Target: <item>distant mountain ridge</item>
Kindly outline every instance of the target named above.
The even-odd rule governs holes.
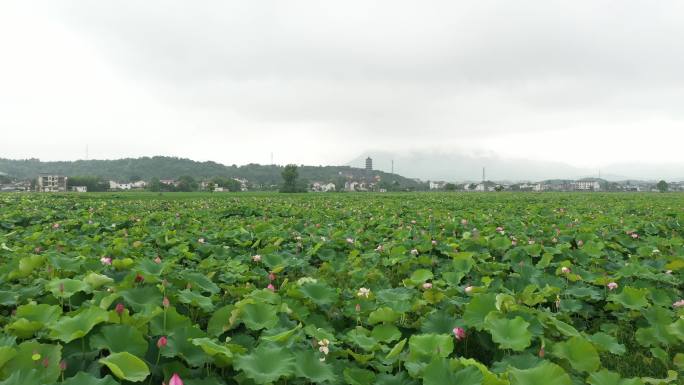
[[[362,166],[369,155],[376,169],[389,170],[394,160],[394,171],[408,177],[434,181],[438,180],[464,182],[481,181],[484,166],[486,180],[515,182],[526,181],[539,181],[557,179],[577,180],[587,178],[600,178],[611,181],[635,180],[656,181],[663,179],[670,181],[684,181],[684,164],[616,164],[598,169],[575,167],[561,161],[540,161],[524,159],[511,159],[490,155],[481,156],[464,154],[457,151],[451,152],[433,152],[423,151],[396,153],[384,151],[366,151],[348,163],[352,166]]]
[[[15,160],[0,158],[0,171],[19,179],[32,179],[43,173],[59,174],[69,176],[98,176],[105,179],[124,181],[140,179],[148,181],[153,178],[166,179],[173,179],[186,175],[199,179],[218,177],[244,178],[254,183],[266,186],[281,184],[283,166],[251,164],[240,166],[229,166],[210,161],[198,162],[190,159],[164,156],[129,158],[110,160],[49,161],[44,162],[37,159]],[[411,179],[379,171],[367,173],[365,169],[346,166],[300,166],[298,171],[301,178],[310,181],[333,182],[350,177],[359,180],[379,176],[382,180],[398,182],[403,187],[417,187],[419,183]]]

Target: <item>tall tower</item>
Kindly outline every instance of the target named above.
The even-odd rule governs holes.
[[[368,171],[372,171],[373,169],[372,163],[372,159],[373,158],[367,157],[365,161],[365,170]]]

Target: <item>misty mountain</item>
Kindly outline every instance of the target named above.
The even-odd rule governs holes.
[[[450,153],[438,152],[417,152],[395,153],[380,151],[367,151],[347,164],[351,166],[363,167],[366,157],[370,156],[373,160],[374,169],[390,171],[394,159],[394,172],[409,177],[427,180],[464,181],[482,181],[482,172],[484,167],[486,180],[505,181],[538,181],[550,179],[579,179],[599,176],[599,170],[576,167],[560,161],[555,162],[505,158],[493,155],[487,156],[470,155],[457,152]],[[650,180],[666,179],[672,181],[684,180],[684,165],[674,164],[615,164],[600,169],[600,177],[607,180],[614,181],[631,179]]]

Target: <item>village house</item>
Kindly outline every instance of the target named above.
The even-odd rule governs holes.
[[[67,192],[67,177],[60,175],[44,174],[40,174],[37,180],[36,187],[37,192]]]

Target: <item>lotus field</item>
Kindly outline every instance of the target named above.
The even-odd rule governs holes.
[[[177,385],[252,384],[587,385],[684,384],[684,196],[675,194],[322,194],[318,195],[254,194],[132,194],[4,194],[0,201],[0,384],[116,385],[133,383]]]

